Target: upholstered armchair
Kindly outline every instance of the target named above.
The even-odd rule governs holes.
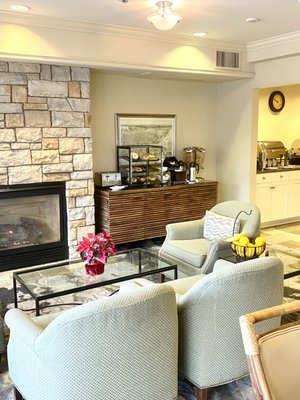
[[[63,312],[57,316],[40,316],[32,319],[19,309],[12,309],[6,313],[5,319],[10,331],[10,337],[8,345],[8,355],[9,373],[20,398],[20,393],[26,400],[117,400],[148,400],[159,399],[168,400],[175,399],[177,395],[178,328],[175,295],[171,287],[156,285],[129,293],[106,297],[82,305]]]
[[[245,350],[247,357],[254,396],[255,400],[279,400],[283,399],[294,400],[299,400],[299,381],[300,359],[300,320],[284,324],[274,330],[257,334],[257,323],[276,317],[288,314],[300,312],[300,301],[294,301],[277,306],[257,311],[240,317],[240,321],[241,329]]]
[[[242,232],[251,239],[258,236],[260,232],[260,210],[253,204],[240,201],[228,201],[215,205],[202,219],[171,224],[166,225],[166,237],[159,252],[161,257],[173,263],[178,265],[179,271],[186,275],[206,274],[212,272],[214,264],[219,257],[221,253],[231,252],[229,243],[221,240],[232,236],[234,226],[235,228],[235,233]]]
[[[235,264],[222,260],[218,260],[212,273],[205,275],[194,276],[165,283],[173,287],[178,296],[179,338],[179,369],[184,376],[197,387],[197,399],[207,399],[207,388],[221,385],[238,379],[249,374],[239,324],[239,317],[244,314],[264,308],[281,304],[283,299],[283,265],[280,259],[272,256],[260,258]],[[260,330],[266,330],[276,327],[281,322],[277,319],[261,323]]]

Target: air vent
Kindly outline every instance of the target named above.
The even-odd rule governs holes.
[[[221,51],[217,51],[216,54],[216,66],[220,68],[239,69],[240,67],[240,53],[232,52]]]

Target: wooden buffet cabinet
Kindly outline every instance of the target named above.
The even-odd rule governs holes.
[[[214,206],[217,200],[217,182],[213,181],[206,181],[202,183],[170,185],[160,187],[146,188],[133,188],[117,191],[112,191],[96,186],[95,191],[95,212],[96,232],[104,231],[111,234],[116,244],[126,243],[158,237],[163,237],[166,233],[166,225],[170,223],[192,220],[202,218],[207,210]]]

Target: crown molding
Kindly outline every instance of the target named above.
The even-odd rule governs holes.
[[[177,68],[167,67],[159,67],[152,65],[139,65],[131,63],[117,63],[111,60],[104,60],[93,58],[79,58],[50,56],[46,55],[24,54],[8,52],[1,52],[1,59],[7,61],[13,61],[43,63],[54,65],[68,65],[79,66],[102,70],[108,73],[118,73],[127,75],[133,77],[146,78],[190,80],[208,82],[224,82],[228,81],[253,78],[255,72],[248,72],[225,70],[210,70]]]
[[[13,12],[5,11],[0,11],[0,22],[36,27],[46,27],[54,29],[61,29],[71,31],[99,34],[103,35],[123,37],[160,42],[173,43],[179,45],[185,45],[198,47],[213,48],[226,51],[238,51],[242,52],[247,50],[247,46],[240,43],[227,42],[214,40],[205,38],[197,38],[170,32],[164,32],[131,28],[104,24],[99,24],[88,22],[84,22],[76,20],[68,20],[41,16],[33,14],[17,14]]]
[[[247,45],[247,62],[257,62],[277,58],[298,54],[300,53],[300,31],[296,31],[290,33],[276,36],[268,39],[251,42]]]

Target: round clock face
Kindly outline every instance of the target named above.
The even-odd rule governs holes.
[[[269,99],[269,105],[270,109],[274,112],[280,112],[284,107],[285,103],[285,99],[284,94],[280,91],[275,91],[271,93]]]

